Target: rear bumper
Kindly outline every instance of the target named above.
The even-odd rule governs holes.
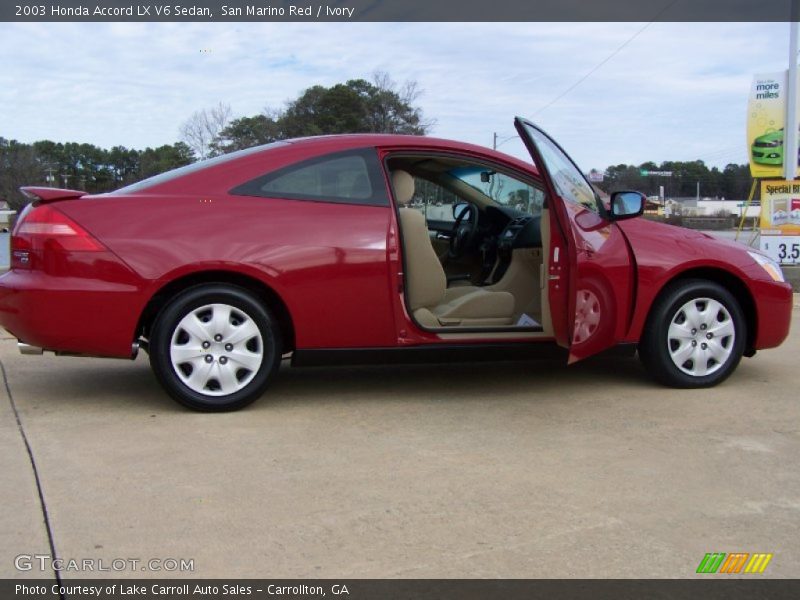
[[[0,277],[0,324],[23,343],[48,350],[72,353],[125,358],[130,357],[138,317],[141,309],[140,295],[137,286],[109,281],[75,277],[51,276],[39,271],[12,270]]]
[[[791,284],[768,281],[758,281],[751,285],[755,304],[757,324],[757,334],[753,345],[756,350],[778,347],[788,336],[792,317],[793,296]]]

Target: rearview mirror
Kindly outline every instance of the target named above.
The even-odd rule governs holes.
[[[644,212],[646,197],[642,193],[634,191],[618,191],[611,194],[610,209],[610,218],[617,220],[635,217],[640,215]]]

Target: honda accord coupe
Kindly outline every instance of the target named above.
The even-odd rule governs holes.
[[[742,357],[781,344],[789,330],[792,296],[777,263],[748,247],[643,219],[644,197],[637,192],[617,191],[605,203],[561,147],[532,123],[517,117],[515,124],[532,157],[530,162],[470,144],[425,137],[392,135],[342,135],[286,140],[202,161],[105,194],[36,187],[22,188],[33,201],[21,214],[12,233],[12,269],[0,278],[0,323],[18,339],[21,352],[132,358],[145,349],[156,377],[172,397],[195,410],[229,410],[243,407],[263,394],[284,357],[293,365],[416,362],[557,356],[571,363],[608,350],[637,351],[648,372],[667,385],[688,388],[716,385],[730,375]]]

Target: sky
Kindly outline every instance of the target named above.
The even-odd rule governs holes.
[[[0,136],[26,142],[44,139],[140,148],[178,142],[180,124],[194,112],[223,102],[230,105],[234,116],[250,116],[283,104],[314,84],[331,85],[354,78],[368,78],[377,70],[388,72],[395,81],[416,80],[424,93],[417,101],[427,118],[436,119],[431,135],[491,146],[495,131],[501,139],[500,150],[523,158],[528,155],[513,130],[513,116],[526,116],[550,133],[585,171],[614,164],[700,159],[713,166],[746,162],[745,123],[747,97],[753,74],[785,70],[788,60],[788,23],[105,23],[0,23]]]

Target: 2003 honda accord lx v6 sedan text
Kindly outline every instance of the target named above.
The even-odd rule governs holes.
[[[275,374],[282,357],[291,355],[292,364],[419,361],[561,355],[574,362],[615,346],[637,349],[648,371],[660,381],[678,387],[706,387],[726,379],[744,355],[781,344],[788,332],[793,297],[778,265],[760,253],[695,232],[640,219],[645,199],[637,192],[616,192],[605,203],[562,149],[536,126],[518,117],[515,124],[536,165],[473,145],[424,137],[385,135],[326,136],[277,142],[190,165],[100,196],[49,188],[23,188],[34,201],[21,213],[12,235],[12,269],[0,278],[0,323],[20,341],[20,350],[128,358],[145,348],[158,380],[174,398],[196,410],[239,409],[261,395]]]

